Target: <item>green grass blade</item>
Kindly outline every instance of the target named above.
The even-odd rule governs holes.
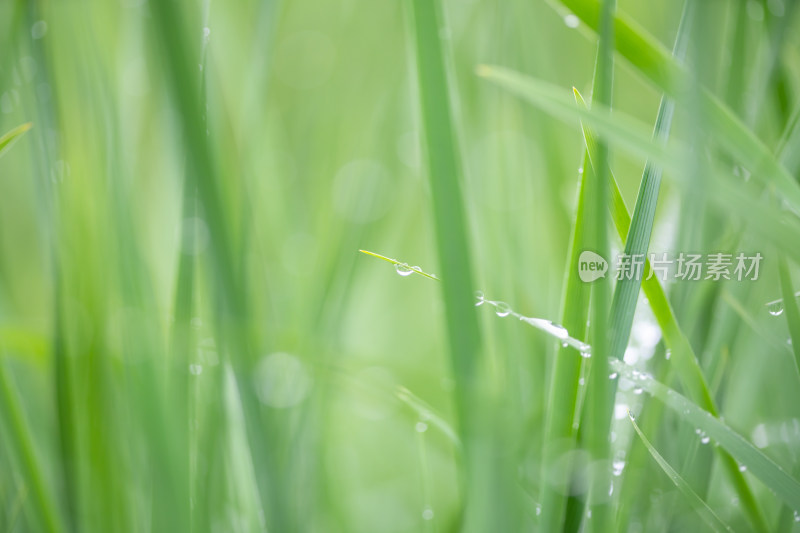
[[[58,532],[63,530],[54,499],[44,478],[40,461],[35,450],[34,440],[24,417],[17,393],[13,388],[5,369],[5,361],[0,359],[0,419],[3,423],[4,440],[9,444],[16,464],[20,465],[21,473],[24,481],[30,489],[31,499],[35,507],[32,514],[35,524],[43,531],[52,532]],[[6,353],[1,353],[4,358]]]
[[[397,268],[398,272],[406,273],[410,274],[415,273],[436,281],[441,281],[439,278],[432,274],[424,272],[420,267],[414,266],[410,266],[406,263],[372,252],[365,250],[358,250],[360,252],[393,264]]]
[[[679,490],[686,498],[694,509],[712,530],[717,531],[733,531],[711,508],[691,487],[669,464],[660,454],[645,436],[637,424],[633,416],[629,416],[630,420],[636,432],[642,441],[649,453]]]
[[[20,136],[33,127],[33,123],[29,122],[16,127],[0,137],[0,157],[20,138]]]
[[[795,362],[797,370],[800,374],[800,314],[791,279],[788,262],[784,257],[780,257],[778,266],[781,290],[782,294],[784,311],[792,343],[792,350],[795,357]]]
[[[781,467],[725,424],[711,413],[703,409],[679,393],[647,376],[634,372],[632,368],[620,361],[612,360],[612,368],[623,376],[633,381],[640,387],[679,415],[683,420],[704,432],[707,437],[714,440],[736,460],[768,487],[785,503],[795,509],[800,508],[800,483],[784,471]]]
[[[567,442],[574,446],[574,434],[573,425],[576,413],[580,375],[583,359],[577,350],[568,346],[559,349],[553,365],[545,426],[544,449],[545,465],[555,460],[563,453]],[[580,280],[577,267],[580,254],[585,248],[585,232],[586,228],[585,207],[587,192],[587,180],[596,179],[588,158],[588,152],[584,152],[574,224],[570,241],[562,302],[561,323],[575,338],[585,339],[590,294],[589,285]],[[542,476],[541,493],[541,527],[543,531],[559,530],[563,521],[566,497],[552,486],[546,476]]]
[[[735,158],[741,161],[752,173],[754,177],[767,183],[772,182],[796,210],[800,210],[800,187],[791,175],[773,156],[769,149],[727,106],[704,88],[696,96],[705,121],[707,131]],[[615,21],[616,51],[657,86],[680,101],[686,96],[686,91],[691,85],[689,72],[670,56],[670,52],[634,22],[622,14],[617,14]],[[596,33],[600,33],[600,3],[596,0],[558,0]]]
[[[593,357],[590,367],[586,400],[588,418],[584,420],[587,447],[594,461],[606,461],[610,456],[609,434],[613,408],[613,385],[608,379],[609,338],[607,328],[611,286],[609,277],[603,277],[592,283],[590,335]],[[591,223],[588,233],[587,244],[602,257],[608,257],[609,248],[607,207],[609,195],[610,161],[608,141],[604,139],[598,145],[596,164],[594,168],[595,179],[590,182],[588,218]],[[613,24],[616,0],[604,0],[602,6],[601,24],[597,60],[595,91],[592,98],[601,105],[610,107],[612,95],[614,37]],[[590,531],[608,531],[612,522],[612,510],[607,498],[607,488],[610,482],[610,472],[605,469],[597,469],[591,481],[588,501],[593,517],[588,523]]]
[[[503,461],[488,467],[485,454],[497,455],[495,449],[503,443],[502,435],[493,427],[498,423],[489,414],[490,397],[483,393],[485,377],[480,373],[481,336],[472,296],[472,273],[461,187],[462,176],[452,123],[450,97],[441,36],[439,2],[428,0],[413,0],[412,5],[421,123],[425,138],[424,147],[433,203],[433,214],[440,268],[448,274],[442,281],[447,332],[456,384],[455,398],[460,431],[465,450],[467,492],[464,512],[467,527],[479,530],[491,526],[505,531],[519,528],[513,485],[513,466]]]
[[[666,344],[673,354],[671,361],[675,368],[679,378],[691,397],[706,410],[718,417],[718,411],[715,405],[706,380],[695,353],[688,339],[680,328],[660,281],[657,276],[647,277],[650,270],[649,260],[645,260],[644,270],[645,274],[642,286],[650,306],[662,332]],[[761,530],[767,529],[754,496],[735,462],[724,451],[721,455],[722,462],[736,489],[745,508],[754,524]],[[631,219],[613,175],[609,169],[610,185],[612,196],[609,206],[621,241],[626,242],[628,238]],[[593,132],[584,125],[584,137],[590,157],[596,153],[596,143]],[[580,106],[585,108],[586,104],[579,92],[575,91],[576,97]]]
[[[624,252],[628,257],[640,255],[644,257],[648,251],[658,200],[662,174],[662,167],[648,160],[645,165],[637,198],[631,219],[631,224],[625,244]],[[610,319],[611,340],[610,355],[621,359],[629,338],[641,284],[641,275],[621,278],[616,285],[611,306]],[[666,96],[662,96],[653,133],[654,141],[667,143],[675,108],[675,102]],[[691,23],[691,2],[686,2],[678,32],[673,53],[677,57],[683,60],[689,40],[689,27]]]

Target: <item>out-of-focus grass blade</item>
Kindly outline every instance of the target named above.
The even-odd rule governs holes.
[[[36,525],[44,531],[51,532],[58,532],[63,530],[50,489],[45,482],[41,467],[41,463],[36,453],[34,442],[20,406],[17,393],[14,389],[5,370],[4,364],[5,350],[0,347],[0,420],[3,424],[4,442],[11,447],[15,464],[20,465],[24,482],[30,487],[31,499],[34,508],[30,514]]]
[[[592,127],[609,139],[614,140],[633,153],[644,156],[672,171],[670,177],[685,187],[691,186],[686,177],[684,162],[691,160],[684,144],[673,140],[666,146],[653,142],[650,138],[650,133],[642,123],[618,112],[612,118],[608,109],[598,104],[589,109],[575,105],[565,97],[565,91],[552,85],[503,68],[482,66],[478,69],[479,74],[519,95],[551,115],[569,122],[578,117],[585,127]],[[734,183],[718,165],[708,178],[710,187],[715,193],[707,198],[726,213],[747,213],[745,221],[749,229],[780,247],[785,243],[800,240],[800,223],[796,216],[780,212],[757,201],[753,201],[759,194],[747,183]],[[800,248],[790,247],[784,251],[800,262]]]
[[[686,497],[690,504],[711,529],[715,531],[733,531],[700,497],[682,477],[669,464],[660,454],[645,436],[639,427],[636,423],[634,417],[630,416],[630,420],[636,432],[653,458],[685,497]]]
[[[787,261],[784,257],[780,257],[779,262],[779,271],[780,283],[783,300],[783,305],[792,344],[792,348],[795,358],[796,367],[800,373],[800,311],[795,297],[788,265]]]
[[[709,133],[734,157],[741,161],[752,173],[755,178],[773,183],[795,209],[800,212],[800,187],[788,171],[773,157],[768,147],[738,119],[734,112],[707,90],[703,89],[697,95]],[[689,72],[671,57],[670,52],[638,25],[618,12],[615,19],[616,51],[657,86],[680,101],[691,86]],[[600,30],[600,3],[596,0],[558,0],[597,34]]]
[[[408,389],[399,385],[395,390],[395,396],[402,402],[407,405],[417,413],[421,418],[437,427],[452,443],[459,447],[461,446],[461,442],[457,434],[449,423],[426,402],[414,394]]]
[[[29,122],[16,127],[0,137],[0,157],[18,140],[20,136],[33,127],[33,123]]]
[[[668,146],[653,142],[651,138],[651,128],[627,115],[617,112],[612,116],[609,107],[601,102],[593,103],[591,110],[576,105],[563,88],[519,73],[505,68],[496,66],[480,65],[476,70],[477,74],[523,98],[555,117],[572,124],[578,119],[601,133],[604,138],[615,142],[635,155],[651,159],[655,162],[668,167],[675,167],[679,162],[688,160],[688,152],[685,146],[677,142],[673,142]]]
[[[644,277],[642,287],[668,347],[673,353],[672,362],[682,383],[692,398],[713,415],[718,417],[718,411],[715,405],[706,380],[690,342],[680,328],[661,284],[657,276],[647,277],[651,269],[649,262],[646,258],[644,266]],[[735,462],[723,452],[721,458],[723,464],[739,494],[744,509],[746,509],[752,521],[762,530],[766,529],[763,519],[754,496],[746,481]],[[609,175],[612,196],[609,205],[621,242],[627,242],[631,219],[613,174],[609,169]],[[597,150],[594,135],[590,129],[584,125],[583,130],[590,159],[595,160],[592,156]],[[575,94],[580,107],[586,108],[585,101],[576,89]]]
[[[442,280],[447,332],[456,384],[455,396],[459,428],[465,451],[466,477],[465,528],[476,531],[491,527],[500,530],[515,530],[519,528],[519,514],[516,502],[513,465],[504,459],[487,466],[486,456],[505,457],[496,450],[504,441],[501,424],[491,409],[492,396],[484,393],[486,378],[480,371],[481,338],[478,319],[472,297],[472,273],[461,187],[462,175],[451,118],[450,97],[441,36],[439,2],[434,0],[413,0],[412,4],[421,123],[425,140],[423,144],[432,196],[434,221],[440,268],[448,274]]]
[[[770,489],[788,505],[795,509],[800,508],[800,484],[771,459],[713,415],[674,390],[641,373],[637,373],[629,366],[618,360],[611,360],[612,368],[676,412],[683,420],[704,432],[706,436],[715,441],[742,465]]]

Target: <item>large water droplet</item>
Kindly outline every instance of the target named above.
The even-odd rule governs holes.
[[[617,459],[613,461],[612,466],[612,472],[614,476],[620,476],[622,473],[626,464],[625,460]]]
[[[511,312],[511,307],[505,302],[499,301],[494,304],[497,316],[504,317],[508,316]]]
[[[769,304],[768,309],[769,314],[773,316],[780,316],[784,310],[783,303],[784,302],[780,301]]]
[[[401,276],[408,276],[414,273],[414,270],[405,263],[396,263],[395,266],[396,272]]]

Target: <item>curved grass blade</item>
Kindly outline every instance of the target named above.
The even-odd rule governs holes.
[[[702,431],[722,447],[736,460],[776,494],[781,500],[794,509],[800,509],[800,483],[788,474],[771,459],[716,417],[674,390],[656,381],[650,377],[637,372],[620,360],[612,360],[611,365],[613,369],[676,412],[683,420]]]
[[[712,530],[717,531],[733,531],[711,508],[709,505],[698,496],[691,487],[669,464],[660,454],[645,436],[635,421],[634,417],[629,413],[629,418],[636,432],[642,441],[649,453],[689,502],[694,509]]]
[[[20,136],[33,127],[33,122],[28,122],[16,127],[0,137],[0,157],[18,140]]]

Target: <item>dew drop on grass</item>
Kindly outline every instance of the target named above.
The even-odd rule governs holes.
[[[747,469],[746,465],[740,465],[739,467],[739,471],[741,472],[745,472]]]
[[[483,292],[481,291],[476,291],[474,294],[476,301],[475,306],[480,306],[485,303],[485,297]]]
[[[794,511],[794,521],[796,522],[800,522],[800,512],[796,511]]]
[[[768,309],[769,314],[773,316],[779,316],[783,313],[784,309],[782,301],[781,302],[777,302],[769,304]]]
[[[419,433],[424,433],[427,431],[428,427],[427,423],[426,423],[422,421],[418,421],[415,426],[415,430]]]
[[[495,311],[498,317],[504,317],[508,316],[511,312],[511,307],[505,302],[500,301],[495,303]]]
[[[636,395],[642,394],[643,390],[641,387],[637,387],[633,389],[633,393]]]
[[[569,14],[563,17],[563,19],[566,26],[570,28],[577,28],[579,25],[579,20],[577,16],[573,14]]]
[[[434,518],[434,514],[433,510],[429,507],[427,507],[423,510],[422,514],[422,518],[427,521],[431,520]]]
[[[535,513],[537,516],[541,515],[542,509],[542,505],[537,503],[535,506]]]
[[[616,379],[618,377],[618,373],[617,372],[613,372],[609,375],[609,379],[612,380]]]
[[[708,444],[710,441],[710,437],[707,436],[707,435],[703,435],[705,436],[702,436],[700,441],[702,445],[703,444]]]
[[[401,276],[408,276],[414,273],[414,270],[405,263],[396,263],[395,266],[396,272]]]
[[[665,358],[666,360],[670,360],[671,356],[671,350],[669,349],[668,348],[665,352]]]
[[[192,375],[197,376],[201,374],[203,370],[203,369],[202,365],[196,364],[190,364],[189,366],[189,370],[191,374]]]
[[[620,476],[625,468],[626,462],[621,459],[615,459],[612,463],[612,474],[615,476]]]
[[[583,386],[585,384],[585,380],[582,376],[579,380],[579,385]]]

